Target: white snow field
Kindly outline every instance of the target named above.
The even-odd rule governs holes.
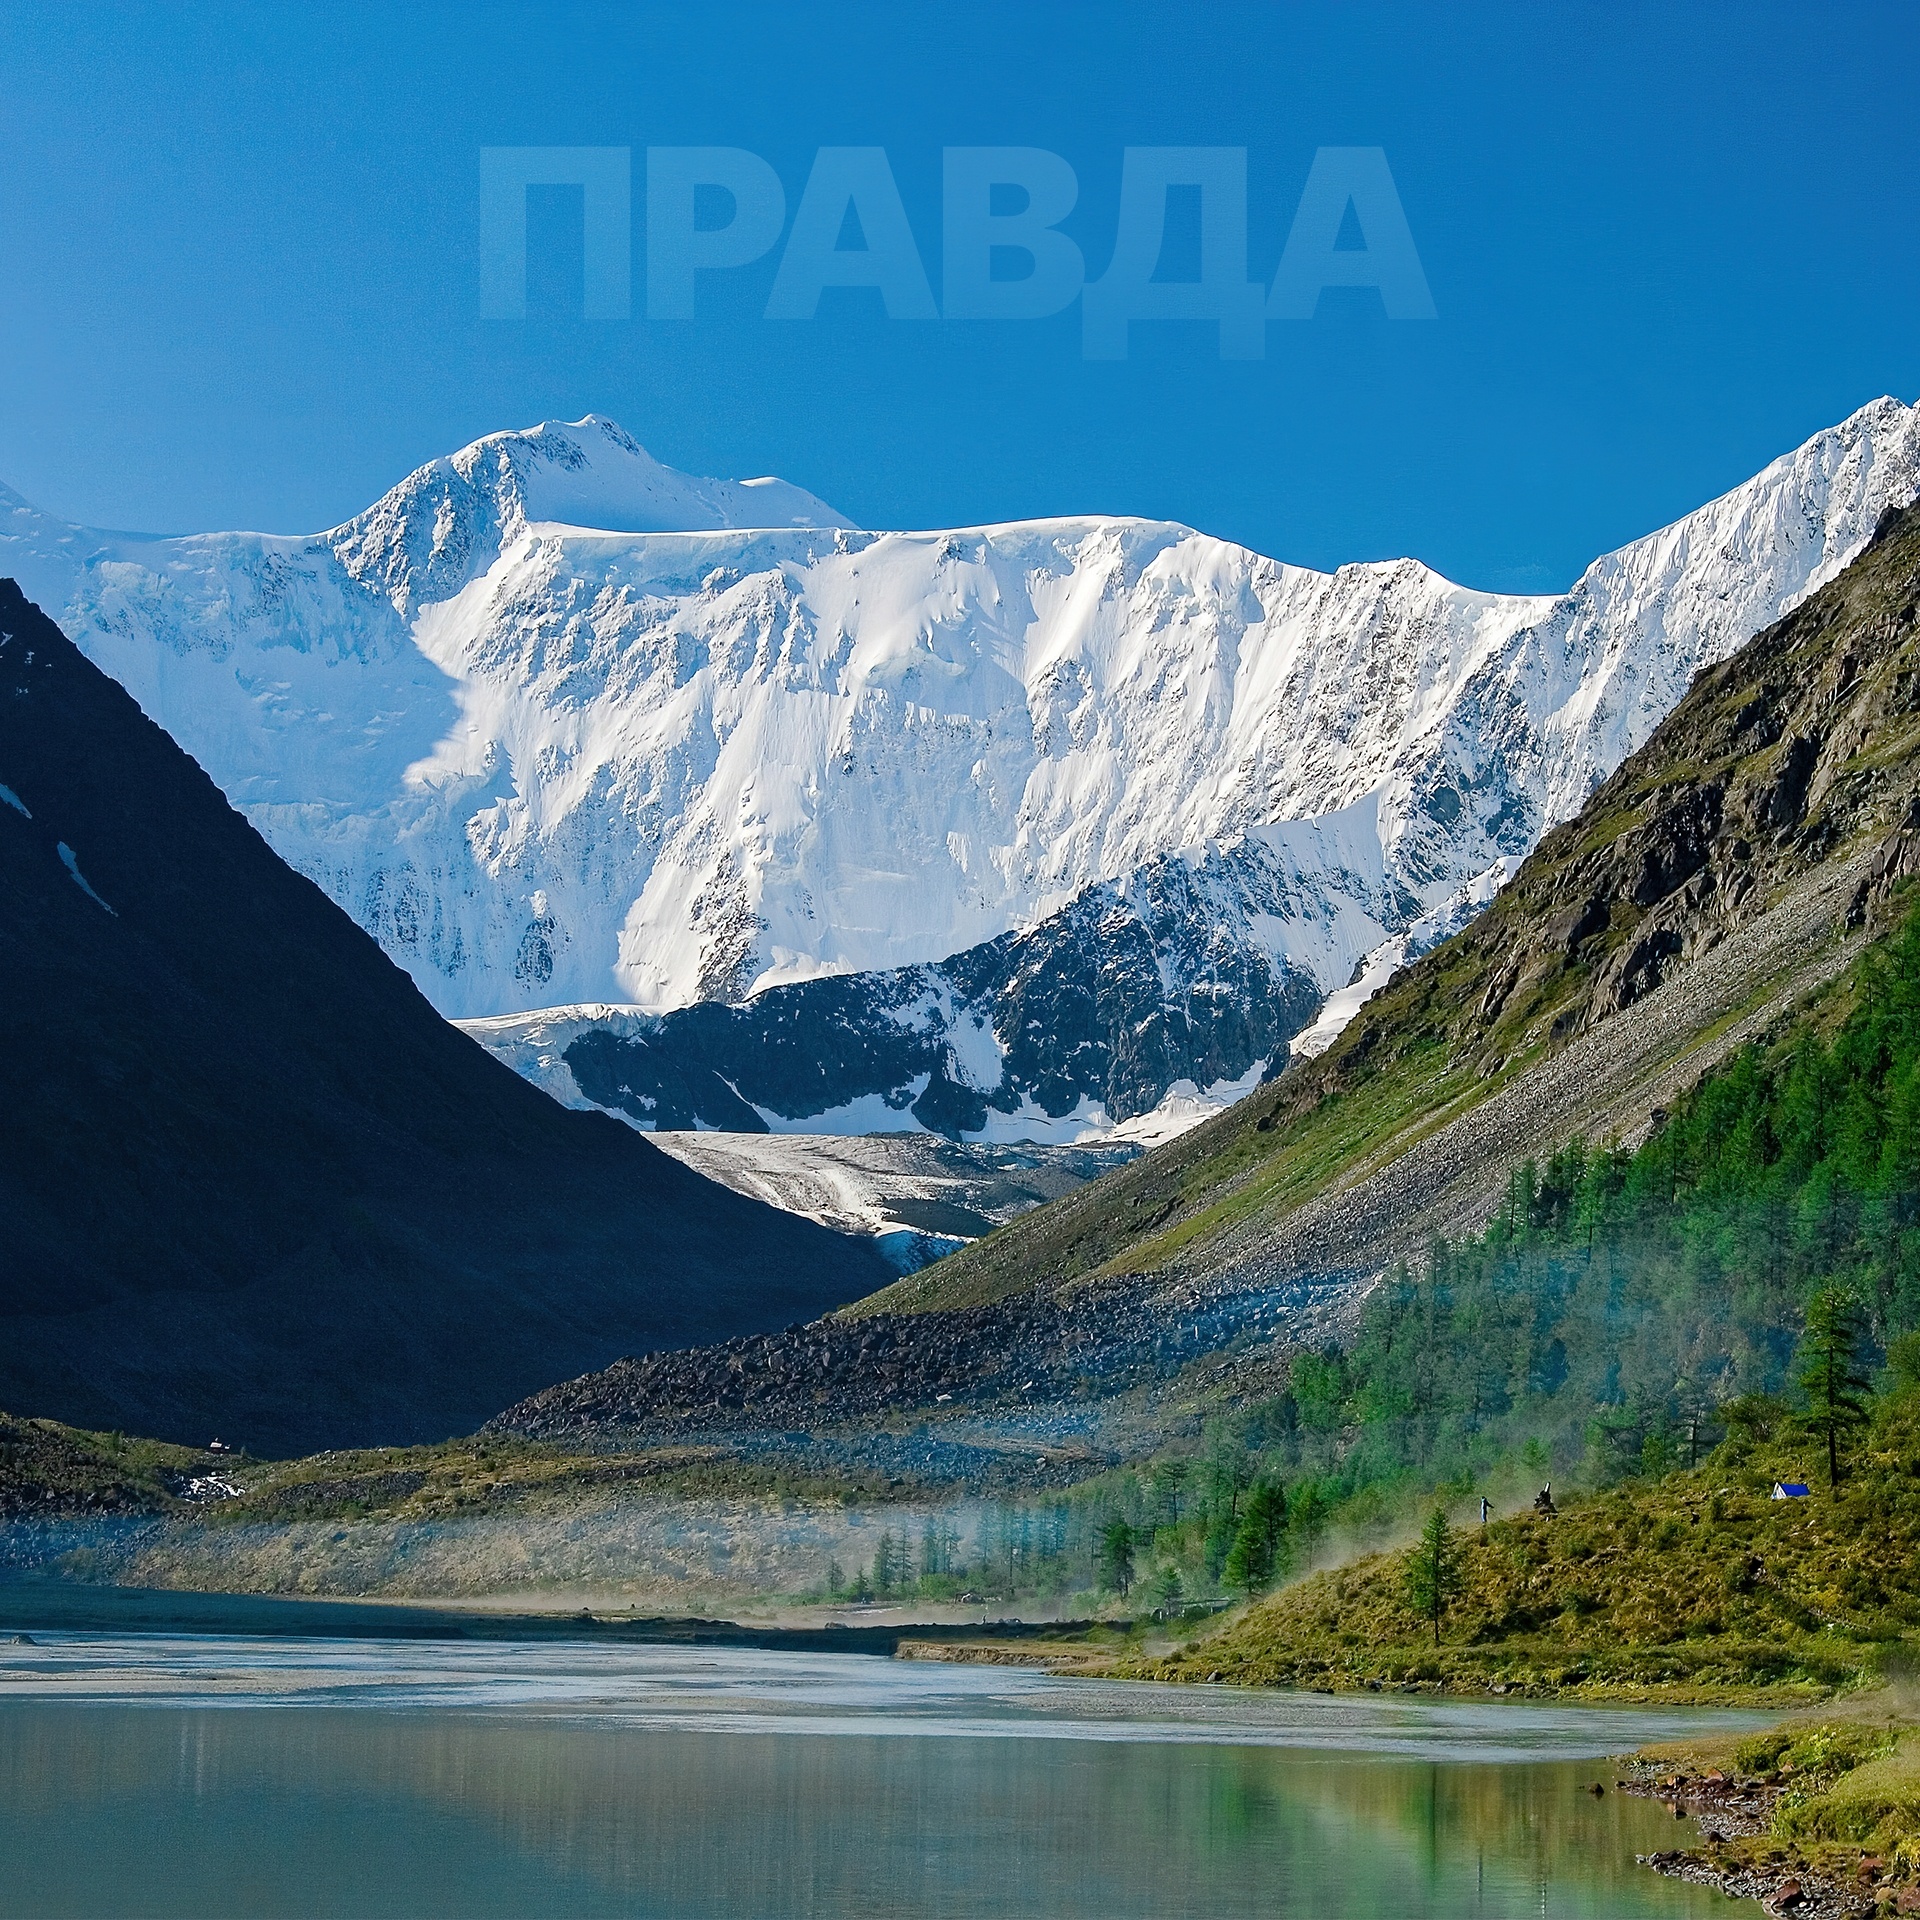
[[[0,488],[0,573],[11,574],[194,755],[276,849],[367,928],[447,1016],[495,1023],[546,1080],[567,1071],[554,1050],[579,1017],[745,998],[780,982],[926,963],[1044,919],[1096,883],[1120,884],[1167,859],[1260,869],[1247,923],[1274,957],[1333,991],[1377,983],[1430,919],[1474,903],[1651,731],[1690,681],[1843,567],[1890,506],[1920,494],[1920,410],[1880,398],[1687,518],[1596,561],[1567,595],[1517,598],[1460,589],[1411,559],[1311,572],[1172,523],[1085,517],[928,532],[864,532],[786,482],[697,480],[666,469],[601,417],[490,436],[416,471],[358,518],[321,535],[142,538],[64,525]]]

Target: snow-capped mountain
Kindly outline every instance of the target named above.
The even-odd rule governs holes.
[[[1699,667],[1722,657],[1846,563],[1886,508],[1920,493],[1920,411],[1880,399],[1683,521],[1597,561],[1566,596],[1521,598],[1462,590],[1411,560],[1314,573],[1165,522],[1081,518],[924,533],[864,532],[784,482],[694,481],[662,467],[601,419],[493,436],[417,472],[348,525],[312,538],[227,534],[149,541],[67,527],[0,495],[0,572],[11,573],[202,762],[280,852],[365,924],[446,1014],[496,1022],[574,1002],[639,1007],[647,1036],[693,1030],[682,1010],[717,1001],[744,1038],[796,1002],[768,990],[831,976],[872,975],[867,1013],[946,1051],[885,1089],[815,1088],[837,1108],[882,1091],[903,1116],[943,1077],[1016,1127],[1031,1113],[1141,1113],[1177,1079],[1236,1084],[1384,946],[1488,887],[1651,731]],[[1092,998],[1075,1077],[1027,1060],[1026,957],[1044,951]],[[1242,1046],[1191,1009],[1266,968],[1268,1019]],[[1122,1066],[1144,976],[1122,948],[1158,975],[1159,1065]],[[750,1111],[766,1105],[702,1045],[699,1062]],[[1176,935],[1163,903],[1179,898],[1193,917]]]

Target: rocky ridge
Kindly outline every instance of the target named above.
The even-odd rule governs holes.
[[[1372,1217],[1407,1212],[1404,1156],[1425,1204],[1447,1197],[1434,1155],[1478,1173],[1446,1218],[1450,1231],[1474,1224],[1473,1196],[1489,1204],[1512,1157],[1543,1144],[1538,1127],[1633,1130],[1659,1102],[1663,1071],[1700,1072],[1702,1042],[1725,1024],[1784,1008],[1844,963],[1846,942],[1883,925],[1895,890],[1920,869],[1920,518],[1910,508],[1885,516],[1873,545],[1848,572],[1729,661],[1703,672],[1675,712],[1572,821],[1552,832],[1480,918],[1383,989],[1324,1056],[1297,1064],[1234,1109],[883,1296],[884,1306],[938,1306],[1106,1274],[1157,1271],[1237,1285],[1291,1240],[1324,1261],[1311,1224],[1344,1188]],[[1395,1256],[1396,1241],[1363,1232],[1345,1241],[1349,1259],[1362,1268]]]
[[[1333,1288],[1302,1282],[1233,1296],[1179,1297],[1145,1284],[1115,1285],[1071,1301],[1009,1302],[939,1314],[830,1318],[708,1348],[645,1355],[540,1392],[500,1414],[485,1431],[585,1449],[703,1444],[755,1455],[774,1447],[785,1460],[826,1470],[876,1466],[919,1487],[1004,1490],[1069,1483],[1156,1442],[1185,1416],[1174,1406],[1206,1398],[1223,1384],[1222,1368],[1246,1381],[1267,1370],[1287,1343],[1318,1322]],[[1114,1410],[1144,1390],[1158,1402],[1158,1412],[1125,1437],[1113,1430]]]

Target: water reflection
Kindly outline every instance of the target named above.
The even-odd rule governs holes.
[[[382,1678],[369,1651],[174,1643],[172,1651],[93,1644],[36,1650],[0,1691],[0,1914],[271,1915],[990,1916],[1610,1916],[1733,1912],[1722,1899],[1644,1875],[1631,1857],[1676,1833],[1657,1806],[1579,1790],[1600,1768],[1567,1759],[1453,1763],[1363,1751],[1371,1703],[1279,1702],[1074,1686],[974,1670],[650,1650],[643,1674],[599,1662],[596,1650],[406,1649],[411,1668]],[[1567,1752],[1582,1723],[1484,1708],[1474,1722],[1497,1751]],[[1390,1742],[1439,1732],[1383,1713],[1370,1732]],[[1347,1739],[1345,1752],[1274,1743],[1316,1730]]]

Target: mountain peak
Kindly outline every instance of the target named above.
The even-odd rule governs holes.
[[[489,474],[513,487],[526,522],[622,533],[693,532],[782,528],[852,528],[854,523],[815,496],[773,475],[738,481],[690,475],[660,462],[615,420],[590,412],[576,421],[544,420],[533,427],[489,433],[419,473],[440,474],[443,468],[472,483]]]
[[[494,432],[415,470],[368,509],[324,537],[353,577],[380,587],[404,615],[426,601],[450,597],[534,527],[556,526],[612,535],[802,528],[852,529],[853,523],[808,492],[775,477],[736,482],[688,475],[659,462],[615,421],[591,412],[575,422],[546,420],[531,428]]]
[[[443,463],[463,479],[474,480],[487,468],[516,480],[526,520],[600,531],[632,533],[785,528],[851,528],[854,524],[811,493],[773,476],[734,481],[688,475],[659,461],[618,422],[590,412],[575,421],[545,420],[530,428],[495,432],[470,443]]]

